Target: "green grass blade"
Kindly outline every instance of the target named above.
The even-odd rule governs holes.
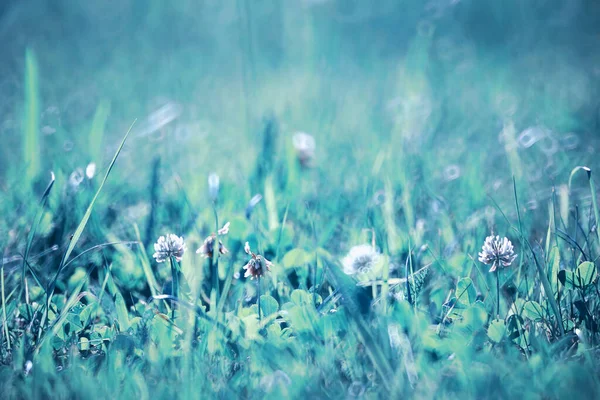
[[[600,222],[600,215],[598,209],[597,197],[596,192],[594,180],[592,178],[592,173],[591,169],[587,169],[588,179],[591,193],[594,216],[596,223],[596,231],[598,238],[599,242],[598,243],[600,247],[600,229],[597,227]]]
[[[87,281],[88,279],[82,279],[66,302],[64,307],[59,315],[47,333],[43,336],[38,345],[36,349],[36,354],[41,347],[53,337],[57,334],[62,327],[67,317],[70,310],[76,303],[80,297],[79,297],[81,290]]]
[[[20,293],[22,294],[18,297],[22,297],[25,290],[25,278],[28,267],[29,267],[28,262],[29,256],[35,235],[35,234],[43,216],[43,213],[48,200],[50,194],[55,182],[55,177],[54,173],[51,173],[51,179],[41,198],[39,207],[35,217],[34,222],[29,232],[26,246],[23,258],[21,276],[21,288]],[[32,273],[34,272],[29,268]],[[38,280],[36,276],[36,280]]]
[[[67,249],[62,259],[58,269],[52,281],[50,282],[46,300],[46,309],[44,312],[40,326],[40,334],[45,325],[49,306],[55,289],[57,279],[67,263],[67,261],[80,237],[91,215],[94,206],[123,147],[127,138],[131,131],[135,122],[134,120],[121,142],[105,174],[103,179],[77,228],[70,241]]]
[[[82,234],[88,222],[95,204],[114,166],[119,155],[132,128],[135,123],[135,121],[130,127],[121,142],[100,184],[79,225],[75,231],[61,262],[61,267],[64,266],[69,257]]]
[[[342,300],[349,319],[355,323],[357,335],[364,345],[367,352],[377,371],[380,375],[382,382],[389,391],[389,380],[394,376],[392,368],[385,356],[381,348],[377,345],[373,336],[370,331],[369,325],[360,312],[360,307],[357,301],[356,287],[352,281],[342,272],[342,268],[337,266],[331,260],[327,260],[326,264],[329,275],[336,288],[342,295]]]
[[[133,225],[137,240],[139,244],[140,258],[142,265],[143,270],[152,296],[158,295],[158,290],[159,286],[153,273],[148,256],[145,249],[143,244],[138,226],[135,224]]]
[[[3,264],[0,273],[1,274],[0,279],[1,279],[0,283],[1,289],[2,307],[3,317],[3,323],[4,333],[6,338],[8,351],[11,349],[10,338],[8,328],[8,324],[6,308],[5,286],[4,277],[4,266]]]
[[[97,108],[93,119],[89,137],[89,154],[93,162],[101,162],[102,158],[103,141],[106,123],[110,112],[110,103],[107,101],[102,101]]]
[[[24,138],[23,153],[23,159],[26,165],[26,179],[29,184],[37,177],[41,170],[39,132],[39,118],[40,114],[38,72],[37,62],[34,53],[29,49],[27,49],[25,59],[25,107],[23,117]]]

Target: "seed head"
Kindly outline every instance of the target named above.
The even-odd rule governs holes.
[[[177,261],[181,261],[186,248],[183,238],[178,236],[174,234],[169,234],[165,236],[160,236],[156,243],[154,245],[155,252],[153,256],[158,263],[164,262],[170,258],[170,257],[174,257]]]
[[[494,272],[499,266],[501,268],[510,266],[517,256],[514,252],[512,243],[505,237],[501,239],[499,236],[492,236],[487,237],[480,253],[479,254],[479,260],[483,263],[491,266],[489,272]]]
[[[214,247],[214,243],[216,239],[216,235],[213,233],[205,239],[202,246],[196,250],[196,253],[200,254],[204,257],[212,259]],[[222,228],[218,230],[218,235],[225,235],[228,233],[230,224],[228,221]],[[219,254],[225,254],[229,253],[228,249],[224,246],[221,240],[219,240]]]
[[[244,277],[250,277],[251,279],[258,278],[264,275],[266,271],[270,271],[270,267],[273,266],[271,262],[262,256],[254,253],[250,250],[249,242],[246,242],[244,248],[245,252],[251,256],[251,258],[248,262],[243,268],[246,272],[245,271]]]
[[[365,274],[372,270],[377,263],[380,255],[371,245],[363,244],[351,248],[347,256],[342,259],[342,263],[344,272],[349,275],[360,274]]]

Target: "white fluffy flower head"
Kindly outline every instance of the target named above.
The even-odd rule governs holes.
[[[292,138],[293,145],[297,155],[298,159],[303,166],[309,166],[313,160],[315,155],[316,144],[315,140],[313,136],[307,133],[303,132],[296,132]]]
[[[483,263],[491,266],[489,272],[494,272],[499,267],[506,267],[510,266],[517,256],[514,252],[513,244],[505,237],[501,238],[498,236],[492,236],[487,237],[480,253],[479,254],[479,261]]]
[[[178,236],[174,234],[169,234],[165,236],[160,236],[156,243],[154,245],[155,252],[153,256],[156,260],[159,263],[167,261],[170,257],[174,257],[177,261],[181,261],[186,248],[183,238]]]
[[[380,254],[370,245],[364,244],[362,245],[358,245],[351,248],[347,256],[342,259],[342,263],[344,272],[349,275],[360,274],[366,274],[372,270],[379,260]]]

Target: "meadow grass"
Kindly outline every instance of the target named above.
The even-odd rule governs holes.
[[[0,150],[1,276],[0,394],[2,398],[350,398],[566,398],[575,394],[593,398],[600,390],[598,363],[600,300],[597,265],[599,250],[595,127],[589,78],[564,54],[552,68],[539,65],[551,45],[509,62],[510,41],[504,52],[487,52],[428,8],[410,7],[400,14],[392,0],[375,7],[335,8],[328,2],[252,6],[249,0],[206,5],[194,19],[186,16],[198,7],[187,0],[172,8],[155,3],[132,30],[139,34],[115,44],[105,65],[82,66],[96,83],[81,96],[52,108],[53,94],[82,78],[53,83],[50,64],[73,49],[45,50],[48,43],[38,38],[37,48],[24,51],[22,94],[6,121],[23,116],[17,137],[2,123],[2,137],[9,145]],[[490,234],[510,239],[516,258],[492,272],[478,255]],[[485,12],[473,5],[446,12],[463,21],[489,13],[503,21],[519,18],[496,6]],[[184,32],[214,39],[191,55],[188,48],[167,41]],[[159,237],[172,234],[182,237],[187,249],[164,247],[165,256],[153,257]],[[391,33],[381,36],[358,17],[365,13]],[[310,132],[316,146],[299,147],[295,131]],[[162,22],[173,13],[180,23],[171,32]],[[523,78],[514,74],[523,64],[536,67]],[[137,61],[147,53],[155,56],[155,63]],[[281,24],[266,32],[261,28],[274,20]],[[82,59],[98,57],[83,47]],[[393,36],[409,37],[398,45]]]

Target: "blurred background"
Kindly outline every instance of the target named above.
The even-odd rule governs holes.
[[[31,149],[24,142],[24,114],[37,116],[32,126],[40,137],[32,152],[39,154],[39,173],[55,172],[63,185],[93,162],[101,175],[131,122],[137,120],[111,182],[110,203],[133,214],[133,220],[147,217],[152,174],[159,170],[163,199],[185,188],[188,203],[198,210],[207,205],[207,174],[218,173],[223,190],[243,196],[230,196],[240,210],[258,189],[249,182],[257,163],[284,160],[295,132],[304,131],[316,138],[316,157],[310,185],[301,189],[314,199],[335,201],[351,217],[370,204],[371,194],[384,187],[381,180],[365,191],[373,176],[390,175],[403,191],[411,191],[417,214],[425,216],[444,207],[462,224],[476,223],[490,206],[486,194],[492,193],[504,207],[512,207],[512,176],[524,190],[523,211],[539,210],[545,218],[553,186],[564,185],[576,165],[598,166],[597,152],[600,147],[600,5],[597,1],[515,0],[366,0],[180,0],[173,2],[143,0],[4,0],[0,5],[0,142],[0,191],[5,199],[16,198]],[[572,188],[581,191],[581,205],[588,208],[592,200],[584,179]],[[164,224],[182,226],[185,215],[165,215]],[[275,126],[274,142],[265,146],[265,128]],[[37,85],[26,85],[26,75],[33,70]],[[5,201],[3,213],[14,212],[13,203]]]

